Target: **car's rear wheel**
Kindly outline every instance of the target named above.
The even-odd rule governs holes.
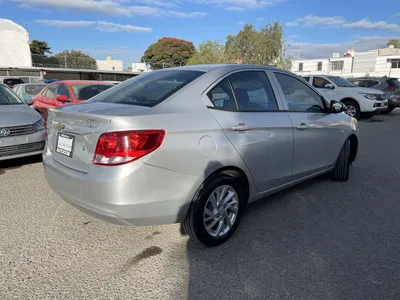
[[[359,106],[357,102],[353,100],[343,100],[342,103],[345,104],[347,110],[347,114],[357,119],[359,119],[361,114],[361,111]]]
[[[393,111],[396,107],[389,107],[387,111],[387,113],[389,113]]]
[[[227,241],[232,235],[238,226],[244,206],[242,189],[234,178],[228,175],[221,174],[216,176],[205,182],[196,194],[190,207],[186,217],[182,225],[184,232],[199,242],[207,246],[217,246]]]
[[[346,140],[341,150],[337,159],[336,164],[333,171],[332,172],[332,178],[337,181],[347,181],[349,177],[350,167],[350,140]]]

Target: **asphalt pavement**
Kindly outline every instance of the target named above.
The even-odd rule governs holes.
[[[89,217],[63,202],[45,183],[40,157],[0,163],[0,299],[145,299],[308,299],[363,299],[400,299],[400,111],[394,113],[360,121],[360,146],[357,161],[352,167],[350,180],[345,183],[333,182],[326,176],[317,178],[249,206],[235,235],[225,244],[216,248],[204,248],[181,235],[179,225],[129,228],[112,225]]]

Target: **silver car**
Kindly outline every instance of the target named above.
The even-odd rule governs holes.
[[[350,166],[356,157],[358,146],[358,122],[345,114],[343,104],[334,101],[329,103],[312,87],[292,73],[271,67],[248,65],[204,65],[164,69],[137,76],[94,97],[85,103],[50,110],[47,126],[48,138],[43,157],[46,181],[64,200],[91,215],[116,224],[127,225],[154,225],[181,222],[185,232],[207,246],[219,245],[229,239],[237,227],[246,204],[318,175],[330,172],[335,180],[344,181],[348,179]]]
[[[9,159],[41,154],[45,145],[45,132],[44,121],[40,114],[31,108],[10,89],[6,85],[0,84],[0,161]]]

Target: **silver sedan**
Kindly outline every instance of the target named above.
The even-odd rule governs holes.
[[[10,159],[41,154],[45,145],[45,132],[44,121],[40,114],[31,108],[10,89],[6,85],[0,84],[0,161]]]
[[[321,174],[330,173],[335,180],[344,181],[348,179],[350,166],[356,157],[358,146],[358,122],[345,114],[343,104],[334,101],[328,102],[319,92],[292,73],[271,67],[248,65],[203,65],[165,69],[137,76],[96,96],[85,103],[51,110],[47,122],[48,138],[43,157],[47,182],[64,200],[89,214],[110,222],[123,225],[154,225],[181,222],[186,233],[207,246],[216,246],[228,240],[236,229],[246,205],[265,196]]]

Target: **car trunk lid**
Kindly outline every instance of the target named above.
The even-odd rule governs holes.
[[[87,104],[67,106],[60,109],[52,109],[47,120],[48,136],[47,149],[50,151],[54,160],[65,167],[79,172],[86,173],[93,167],[93,159],[98,139],[102,133],[106,132],[112,119],[116,116],[132,115],[144,109],[149,108],[136,106],[105,103],[98,103],[94,104]]]

